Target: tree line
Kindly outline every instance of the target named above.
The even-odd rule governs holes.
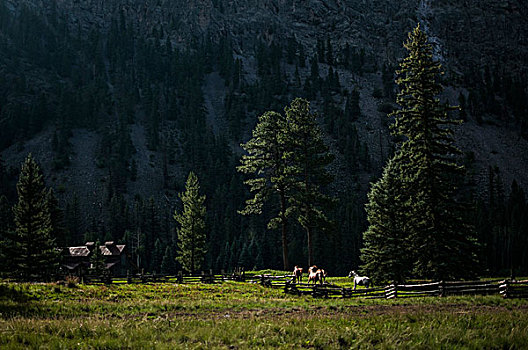
[[[293,37],[268,43],[255,40],[256,80],[248,83],[243,77],[244,61],[233,56],[233,38],[226,37],[216,43],[208,36],[175,46],[166,29],[155,25],[149,33],[142,32],[118,11],[111,13],[111,25],[105,31],[94,28],[69,28],[61,15],[42,22],[30,9],[23,9],[29,16],[11,17],[3,1],[0,7],[0,23],[6,34],[0,41],[4,54],[0,56],[8,71],[16,73],[1,78],[3,92],[0,97],[2,120],[8,118],[1,131],[2,149],[27,139],[50,125],[56,129],[51,142],[55,157],[55,171],[67,171],[71,154],[70,136],[73,128],[86,127],[101,134],[96,163],[110,178],[105,184],[107,193],[102,211],[87,210],[85,203],[75,194],[59,201],[64,210],[66,243],[72,245],[105,238],[127,242],[146,271],[173,271],[182,267],[175,259],[178,246],[174,208],[182,206],[177,198],[165,207],[159,198],[142,198],[141,194],[127,193],[127,182],[133,182],[138,177],[130,131],[133,124],[145,126],[148,147],[162,159],[165,191],[169,193],[183,191],[185,179],[173,169],[187,175],[192,169],[199,177],[206,200],[207,252],[204,262],[205,268],[228,269],[242,265],[248,268],[284,268],[281,236],[266,228],[279,204],[271,200],[263,204],[262,215],[239,216],[236,211],[245,210],[244,199],[251,195],[243,184],[246,174],[235,171],[241,155],[231,146],[247,139],[245,132],[254,126],[253,116],[281,110],[297,95],[307,99],[321,111],[319,126],[334,156],[345,163],[345,172],[330,171],[339,182],[346,177],[346,184],[336,192],[334,183],[322,186],[323,193],[334,197],[335,204],[323,211],[332,229],[310,229],[314,261],[323,263],[339,274],[363,264],[359,257],[367,224],[358,174],[374,174],[369,147],[360,140],[356,126],[362,119],[358,86],[347,90],[340,81],[339,69],[360,75],[383,67],[383,88],[373,94],[392,101],[394,95],[393,68],[379,62],[361,47],[340,47],[330,39],[320,40],[312,51]],[[483,269],[491,273],[498,273],[513,266],[523,266],[524,253],[515,251],[525,243],[522,215],[526,207],[522,189],[518,189],[507,198],[500,176],[500,170],[491,168],[488,198],[465,198],[471,203],[477,202],[477,212],[465,220],[474,224],[479,245],[478,253]],[[228,131],[216,135],[207,126],[202,85],[209,72],[219,72],[227,86],[224,117],[228,122]],[[290,223],[285,227],[289,262],[308,261],[308,232],[299,222],[300,211],[289,197],[286,203],[291,209]],[[499,90],[508,97],[507,82],[497,72],[484,73],[485,88],[481,89],[485,100]],[[4,168],[6,180],[2,190],[6,207],[12,207],[16,201],[15,185],[18,171]],[[57,79],[47,79],[46,93],[38,94],[35,74],[28,74],[28,67],[41,65]],[[461,97],[463,112],[478,117],[479,99]],[[5,57],[24,57],[24,69]],[[524,107],[520,101],[514,111],[521,116]],[[58,197],[69,189],[55,186]],[[511,88],[520,92],[521,81]],[[383,112],[392,108],[382,105]],[[475,72],[475,84],[480,80]]]
[[[42,173],[39,166],[30,153],[22,165],[16,188],[18,199],[17,203],[11,208],[6,205],[5,196],[0,196],[2,226],[0,233],[0,251],[1,273],[12,278],[23,280],[48,280],[66,274],[61,269],[60,264],[65,254],[64,247],[58,244],[64,237],[64,217],[52,189],[45,186]],[[206,197],[199,194],[200,187],[196,175],[190,171],[186,184],[186,189],[180,196],[184,208],[181,213],[175,212],[173,217],[179,224],[177,235],[179,246],[175,259],[186,272],[195,273],[202,265],[206,251],[205,212],[204,201]],[[105,275],[104,261],[99,248],[99,240],[97,240],[95,250],[90,260],[92,264],[90,270],[99,275]],[[165,257],[161,264],[165,273],[175,273],[174,269],[170,270],[164,265],[174,265],[173,255],[169,253],[169,258]],[[9,214],[12,208],[12,221]]]

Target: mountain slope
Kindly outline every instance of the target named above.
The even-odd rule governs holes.
[[[446,69],[444,100],[462,105],[465,122],[455,134],[481,198],[490,196],[490,178],[498,174],[506,195],[514,178],[521,188],[528,189],[528,115],[527,8],[521,1],[452,1],[276,0],[272,1],[90,0],[0,0],[0,126],[2,157],[7,165],[17,168],[29,151],[41,162],[48,184],[56,189],[65,208],[73,241],[80,242],[87,230],[103,238],[124,239],[127,231],[160,231],[135,244],[153,247],[156,239],[173,245],[174,223],[170,215],[180,205],[177,196],[190,169],[200,177],[209,204],[210,246],[208,266],[216,267],[241,264],[243,254],[271,262],[266,266],[281,263],[272,250],[277,240],[264,231],[266,219],[245,219],[236,214],[248,194],[235,170],[241,150],[238,145],[247,140],[259,114],[271,109],[280,111],[294,96],[308,97],[319,114],[335,158],[336,183],[328,190],[340,198],[339,208],[332,209],[332,216],[342,224],[331,241],[334,246],[346,246],[338,260],[323,236],[319,237],[319,256],[344,270],[359,263],[357,254],[365,224],[363,206],[369,182],[376,178],[393,149],[386,113],[395,107],[394,70],[404,54],[402,45],[407,33],[419,20],[435,44],[437,56]],[[147,224],[147,198],[152,197],[159,212],[152,224]],[[290,235],[296,248],[304,246],[300,230],[294,226]],[[304,259],[303,249],[293,249],[293,259]],[[249,253],[256,245],[265,257]]]

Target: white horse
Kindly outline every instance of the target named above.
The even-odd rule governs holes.
[[[348,277],[350,278],[354,277],[354,290],[356,290],[357,285],[362,285],[366,287],[364,288],[369,288],[369,286],[374,285],[370,278],[366,276],[359,276],[356,272],[352,270],[349,274]]]

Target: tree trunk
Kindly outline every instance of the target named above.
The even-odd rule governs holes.
[[[284,194],[282,192],[281,197],[281,231],[282,237],[283,259],[283,266],[285,271],[289,271],[288,252],[287,231],[286,208],[286,199]]]
[[[306,228],[307,236],[308,254],[308,265],[310,268],[313,264],[313,260],[312,243],[312,234],[310,226],[308,225]]]

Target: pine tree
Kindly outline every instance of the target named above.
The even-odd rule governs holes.
[[[48,210],[49,210],[52,228],[51,236],[55,241],[58,247],[63,247],[67,246],[67,242],[72,240],[68,237],[66,229],[64,225],[64,214],[52,189],[50,188],[47,192],[47,196]]]
[[[288,194],[292,181],[286,173],[285,149],[283,141],[286,128],[285,119],[280,113],[272,112],[267,112],[259,117],[258,123],[253,131],[253,138],[240,146],[249,153],[241,158],[241,164],[236,170],[248,174],[254,174],[255,177],[245,181],[250,187],[250,191],[254,193],[254,197],[246,201],[246,208],[239,213],[244,215],[253,214],[261,214],[264,203],[270,201],[273,196],[277,196],[279,203],[279,211],[268,224],[269,228],[281,227],[283,266],[285,270],[289,269],[288,254],[287,226],[288,222]]]
[[[80,230],[83,226],[83,220],[81,211],[79,198],[75,192],[72,199],[66,203],[65,213],[64,211],[66,229],[69,233],[71,242],[79,241],[82,237],[83,232]]]
[[[319,70],[319,66],[317,56],[312,58],[311,62],[310,73],[310,77],[311,85],[312,89],[316,91],[319,90],[320,86],[320,79],[321,81]]]
[[[396,282],[402,282],[409,276],[412,264],[409,258],[408,239],[404,225],[406,218],[405,195],[401,178],[401,173],[398,167],[398,158],[389,160],[384,169],[382,177],[372,185],[368,195],[368,201],[366,209],[369,226],[367,230],[363,235],[364,246],[361,250],[361,259],[364,264],[361,268],[378,283],[383,281]]]
[[[101,245],[99,240],[97,240],[93,249],[93,251],[90,257],[90,272],[99,278],[105,278],[107,275],[107,271],[104,256],[101,251],[100,247]]]
[[[159,272],[161,271],[161,266],[163,262],[164,250],[163,251],[161,240],[158,238],[155,242],[152,257],[152,262],[151,267],[152,271]]]
[[[16,275],[26,280],[35,278],[40,279],[47,278],[58,266],[58,254],[54,240],[51,236],[53,229],[47,198],[48,193],[45,187],[40,169],[30,153],[22,166],[17,188],[18,200],[13,209],[14,213],[15,231],[10,243],[9,256],[13,263]]]
[[[454,146],[452,126],[460,123],[449,118],[447,112],[455,108],[441,103],[437,96],[443,91],[439,79],[442,73],[440,64],[433,59],[432,48],[427,41],[427,35],[418,27],[411,32],[404,46],[409,53],[400,65],[396,82],[400,88],[397,98],[400,109],[391,114],[395,119],[394,129],[396,135],[402,136],[407,140],[402,143],[398,162],[402,170],[402,181],[409,197],[406,231],[409,236],[415,260],[414,271],[418,276],[439,279],[469,277],[474,273],[476,265],[476,247],[473,229],[464,222],[461,213],[469,209],[456,200],[457,187],[464,175],[464,169],[456,163],[456,157],[461,152]]]
[[[186,184],[185,192],[179,194],[183,204],[183,210],[180,214],[176,212],[174,217],[180,226],[178,230],[179,249],[177,259],[184,269],[192,274],[200,268],[204,259],[206,251],[205,217],[206,213],[205,203],[205,195],[200,196],[199,192],[200,188],[197,176],[191,171],[189,174]]]
[[[9,257],[8,251],[9,247],[9,239],[13,234],[13,220],[12,209],[6,196],[2,194],[0,194],[0,258],[0,272],[11,272],[12,262],[8,257]]]
[[[328,152],[328,148],[324,143],[321,130],[317,122],[315,113],[311,113],[308,100],[297,98],[285,109],[286,116],[287,130],[285,137],[286,150],[285,157],[288,161],[288,165],[285,171],[286,176],[294,179],[294,186],[290,200],[290,206],[298,213],[298,221],[306,231],[308,252],[308,265],[311,266],[313,262],[313,234],[316,229],[322,231],[330,224],[324,210],[332,202],[332,198],[322,192],[325,186],[332,182],[332,177],[325,168],[333,161],[333,156]]]
[[[162,260],[161,267],[161,273],[165,275],[170,274],[174,274],[175,272],[175,259],[173,253],[173,249],[171,246],[167,246]]]

